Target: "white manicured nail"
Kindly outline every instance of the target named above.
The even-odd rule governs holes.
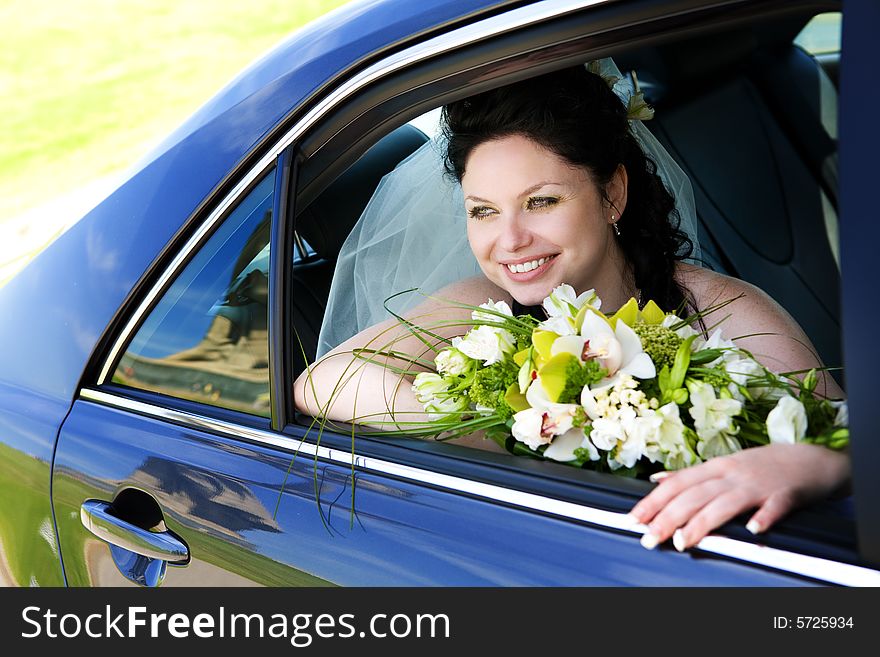
[[[668,471],[661,471],[652,474],[649,478],[650,481],[656,483],[668,477],[672,473]]]
[[[754,519],[752,519],[746,524],[746,528],[750,533],[755,534],[759,533],[763,530],[760,523]]]
[[[685,539],[682,530],[679,529],[674,532],[673,537],[673,545],[677,551],[682,552],[686,549]]]
[[[641,545],[645,548],[649,550],[655,549],[659,542],[659,540],[657,536],[651,533],[645,533],[640,540]]]

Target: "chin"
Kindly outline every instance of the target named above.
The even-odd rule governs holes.
[[[551,285],[549,286],[535,287],[524,288],[518,285],[516,289],[506,289],[518,303],[524,306],[540,306],[544,300],[553,290],[558,285]]]

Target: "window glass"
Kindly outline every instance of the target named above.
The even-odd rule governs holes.
[[[270,414],[268,363],[268,283],[269,245],[274,179],[273,171],[262,179],[225,221],[178,277],[138,331],[113,374],[113,382],[133,387],[265,416]]]
[[[836,13],[825,13],[817,15],[808,23],[797,37],[795,43],[811,54],[816,55],[841,52],[841,13]]]

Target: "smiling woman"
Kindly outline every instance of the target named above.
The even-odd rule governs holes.
[[[452,423],[468,409],[460,388],[472,384],[428,374],[409,379],[448,345],[491,366],[502,359],[495,352],[520,352],[519,392],[528,402],[518,407],[515,387],[500,386],[516,415],[511,432],[519,440],[526,413],[532,433],[524,439],[533,450],[560,434],[560,441],[572,437],[596,461],[598,448],[607,450],[611,469],[636,462],[620,455],[625,437],[608,438],[603,422],[625,431],[616,414],[600,417],[589,409],[611,384],[614,407],[627,396],[605,345],[619,344],[598,330],[588,305],[571,306],[573,328],[566,327],[551,349],[541,347],[543,323],[537,325],[530,344],[515,327],[497,324],[507,316],[533,315],[539,322],[548,316],[536,305],[565,289],[582,298],[599,298],[616,313],[619,340],[642,348],[633,331],[621,331],[627,298],[634,313],[653,314],[657,306],[685,317],[728,305],[734,312],[720,324],[728,336],[746,336],[739,342],[776,371],[795,372],[821,367],[807,336],[785,311],[761,291],[745,282],[681,262],[690,254],[691,241],[679,228],[675,202],[632,132],[626,106],[603,78],[580,65],[498,88],[444,107],[447,169],[461,184],[467,216],[467,238],[482,275],[448,287],[413,311],[399,326],[393,319],[363,331],[330,352],[297,379],[294,395],[301,411],[328,419],[405,429],[446,414]],[[709,448],[710,438],[738,433],[727,417],[740,412],[741,402],[719,398],[688,378],[700,443],[695,446],[706,463],[663,477],[663,483],[632,510],[633,519],[650,524],[642,544],[650,549],[675,534],[680,551],[700,541],[708,532],[744,511],[759,507],[747,526],[754,533],[765,530],[800,502],[821,497],[847,484],[849,457],[814,445],[770,445],[727,457],[742,447],[726,436]],[[578,405],[562,404],[546,370],[569,349],[558,346],[574,331],[584,336],[573,354],[606,369],[578,385],[588,421]],[[466,444],[492,450],[496,445],[475,435],[466,439]],[[648,369],[633,367],[629,377],[654,378],[654,364]],[[837,399],[842,393],[830,379],[818,390]],[[483,304],[472,316],[479,326],[462,339],[471,309]],[[707,421],[710,406],[731,408],[718,420]],[[474,427],[484,428],[479,420],[489,402],[476,401]],[[535,352],[549,362],[542,368],[528,366]],[[385,221],[367,210],[360,222]],[[654,408],[669,400],[655,392]],[[406,167],[396,170],[392,177],[406,177]],[[784,463],[799,463],[801,468],[782,468]],[[467,351],[473,341],[480,355]],[[532,324],[523,319],[526,337]],[[645,405],[645,417],[657,415]],[[695,457],[674,467],[701,461]],[[562,459],[573,460],[572,447]]]
[[[807,506],[760,533],[773,518],[753,514],[772,479],[783,508],[824,494],[797,477],[808,471],[821,486],[838,477],[846,460],[817,445],[754,446],[754,435],[798,441],[804,427],[799,401],[826,423],[813,438],[847,439],[830,402],[808,392],[821,375],[796,382],[775,416],[754,377],[761,369],[799,367],[807,341],[754,283],[791,311],[829,365],[841,364],[839,281],[853,296],[848,327],[876,326],[870,305],[872,204],[849,205],[841,225],[843,280],[836,266],[836,136],[824,131],[836,90],[816,61],[792,45],[794,36],[827,1],[492,0],[360,0],[292,34],[180,126],[111,194],[0,289],[0,447],[0,501],[0,541],[1,569],[15,585],[204,584],[403,586],[805,586],[880,582],[874,485],[880,464],[871,433],[873,379],[848,379],[862,425],[852,436],[857,521],[830,500]],[[716,275],[659,239],[650,244],[668,268],[664,277],[640,277],[638,202],[645,198],[638,165],[630,158],[599,167],[565,154],[574,141],[499,134],[461,155],[464,182],[484,218],[468,217],[462,187],[443,168],[449,139],[418,118],[469,105],[476,121],[479,97],[517,85],[537,102],[556,103],[545,76],[611,55],[622,68],[614,92],[640,89],[657,112],[650,122],[620,121],[653,134],[694,181],[695,213],[676,208]],[[380,356],[337,390],[335,408],[318,408],[342,379],[332,368],[363,364],[373,354],[330,352],[294,390],[295,378],[317,357],[320,324],[355,323],[363,301],[375,319],[332,343],[332,347],[369,327],[381,347],[385,300],[408,274],[437,274],[425,287],[448,296],[406,313],[418,325],[441,324],[428,341],[400,341],[400,361],[425,353],[410,374],[386,367]],[[689,310],[746,294],[726,307],[729,336],[753,351],[750,359],[718,338],[693,335],[649,302],[675,283],[688,291]],[[583,267],[597,271],[618,251],[625,261],[619,278],[606,282],[604,316],[595,292],[560,286],[542,310],[519,292],[562,270],[580,287],[594,284],[570,262],[581,257],[572,238],[595,254]],[[497,452],[406,435],[380,436],[368,422],[444,413],[453,432],[491,423],[499,430],[471,443]],[[378,277],[363,276],[364,258],[344,258],[370,237],[387,240]],[[845,353],[867,372],[880,370],[877,352],[849,335]],[[869,66],[842,95],[856,105],[878,84]],[[840,145],[876,141],[875,122],[863,117]],[[417,226],[416,235],[362,231],[358,219],[369,204],[377,229]],[[468,242],[467,226],[493,231],[483,242],[485,274]],[[653,153],[663,185],[678,202],[685,196]],[[701,532],[737,507],[749,508],[694,545]],[[690,466],[655,484],[647,477],[680,464]],[[299,413],[303,410],[357,420],[347,425]],[[703,502],[709,514],[693,526],[685,517]],[[46,190],[66,172],[45,169]],[[180,72],[156,54],[169,81]],[[679,538],[646,550],[659,541],[676,525]],[[120,3],[76,3],[114,12]],[[750,332],[792,335],[775,343]],[[142,25],[128,21],[133,50]],[[223,43],[197,46],[220,57]],[[743,441],[740,453],[713,458]]]

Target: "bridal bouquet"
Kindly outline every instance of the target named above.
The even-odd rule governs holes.
[[[560,285],[542,302],[549,318],[542,322],[528,316],[515,317],[506,303],[489,301],[473,311],[473,327],[436,353],[433,371],[416,374],[413,389],[429,416],[431,425],[419,432],[449,440],[479,429],[511,452],[573,465],[633,475],[662,469],[674,470],[753,446],[771,443],[812,442],[839,450],[848,444],[847,404],[815,396],[817,372],[777,374],[770,371],[716,329],[706,339],[691,326],[696,318],[683,319],[663,311],[651,300],[641,310],[633,298],[610,317],[601,312],[601,301],[592,290],[577,296],[569,285]]]

